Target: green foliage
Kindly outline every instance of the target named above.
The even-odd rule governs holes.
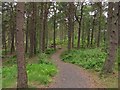
[[[17,69],[15,65],[11,66],[13,67],[3,67],[2,70],[2,87],[5,87],[3,88],[13,86],[15,84],[17,76],[16,77],[17,73]]]
[[[10,49],[4,50],[6,49],[2,49],[0,52],[0,55],[3,55],[4,57],[5,54],[10,52]]]
[[[79,50],[71,50],[69,53],[68,51],[64,52],[65,53],[61,55],[63,61],[68,62],[75,64],[76,64],[83,67],[87,69],[94,69],[96,71],[100,71],[104,61],[105,61],[106,55],[108,55],[104,52],[103,52],[99,49],[81,49]]]
[[[37,82],[37,83],[45,85],[49,83],[49,81],[50,83],[52,79],[50,78],[52,77],[57,73],[57,69],[55,65],[51,62],[50,61],[49,59],[48,61],[48,55],[44,53],[42,53],[38,55],[38,60],[39,58],[37,65],[36,63],[34,64],[27,64],[27,69],[28,79],[29,83],[32,83]],[[7,66],[3,67],[2,72],[3,75],[2,78],[3,81],[2,84],[4,88],[6,87],[15,86],[16,81],[17,77],[17,68],[15,62],[16,64],[16,56],[13,56],[9,58],[11,59],[6,63],[12,65],[11,68],[9,65],[9,67]]]
[[[32,64],[27,66],[28,80],[32,82],[39,82],[41,84],[46,84],[50,82],[51,82],[51,77],[55,75],[57,72],[57,70],[55,66],[54,65],[46,64]]]
[[[49,61],[51,60],[48,61],[48,55],[44,53],[40,53],[42,54],[39,54],[38,58],[39,57],[38,63],[41,64],[51,64],[53,63]]]
[[[57,73],[57,69],[56,66],[55,66],[52,64],[28,64],[27,66],[28,80],[30,82],[37,82],[41,84],[46,84],[50,82],[51,82],[51,77],[55,75]],[[8,87],[12,86],[11,87],[15,85],[17,76],[17,69],[16,65],[11,66],[13,67],[3,67],[2,72],[2,80],[3,80],[2,84],[3,88]]]
[[[18,56],[14,55],[10,57],[8,57],[8,60],[4,62],[4,64],[9,66],[13,65],[17,63],[17,57]]]
[[[54,53],[56,51],[52,48],[48,48],[45,52],[45,54],[46,54],[50,55]]]

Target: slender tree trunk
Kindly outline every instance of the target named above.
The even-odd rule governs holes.
[[[5,18],[3,14],[2,15],[2,49],[6,50],[4,51],[6,56],[7,51],[6,53],[7,46],[6,48],[6,25],[5,27],[6,24],[4,20],[4,18]],[[2,7],[6,7],[5,6],[5,5],[6,4],[2,3]],[[2,8],[2,13],[4,13],[4,9]]]
[[[81,14],[80,21],[77,15],[76,16],[76,12],[75,15],[76,19],[79,25],[78,33],[78,37],[77,48],[80,49],[80,43],[81,31],[81,27],[83,15],[83,6],[84,8],[83,4],[82,2],[81,7]]]
[[[43,34],[43,15],[44,11],[43,13],[44,5],[44,4],[45,3],[41,2],[41,7],[40,20],[40,32],[39,45],[40,52],[42,52],[42,47],[43,45],[42,46],[43,42],[42,44]]]
[[[47,5],[49,3],[45,2],[44,7],[44,14],[43,18],[44,16],[43,21],[43,31],[42,35],[43,33],[42,41],[43,45],[42,43],[42,52],[45,52],[46,48],[46,33],[47,25],[46,27],[47,23],[47,16],[48,12],[47,8],[48,10]]]
[[[17,9],[16,22],[17,20],[16,25],[16,31],[17,29],[16,34],[16,45],[17,59],[18,70],[17,85],[18,88],[27,88],[28,87],[27,82],[27,77],[26,66],[25,62],[26,64],[24,54],[25,54],[24,49],[24,35],[23,31],[24,21],[24,5],[26,5],[22,2],[18,2],[17,5]]]
[[[53,42],[54,50],[56,50],[56,9],[55,8],[56,8],[54,4],[54,31],[53,37],[54,35]]]
[[[82,44],[82,48],[84,48],[84,36],[85,38],[84,29],[85,25],[84,18],[82,20],[82,39],[81,37]]]
[[[73,20],[72,14],[73,14],[71,10],[72,10],[72,4],[74,3],[70,2],[68,4],[68,14],[67,12],[68,16],[68,50],[71,50],[72,46],[72,37],[73,25],[73,21],[72,18]]]
[[[74,16],[75,11],[75,7],[74,2],[71,7],[72,7],[72,17],[71,15],[72,19],[72,33],[71,31],[72,35],[71,33],[72,37],[72,48],[74,48],[74,18],[75,14]]]
[[[99,4],[99,29],[98,34],[97,47],[101,46],[100,45],[100,41],[101,33],[101,21],[102,9],[102,3],[101,2],[97,3]]]
[[[45,51],[48,47],[49,38],[47,37],[49,37],[48,33],[49,35],[48,30],[48,22],[47,24],[48,17],[49,9],[51,5],[51,3],[46,3],[45,18],[46,18],[45,23],[46,28],[45,32],[46,30],[45,34],[46,32],[45,43]]]
[[[72,48],[74,48],[74,27],[73,25],[72,37]],[[74,24],[74,23],[73,22],[73,24]]]
[[[37,17],[36,19],[37,15],[37,3],[35,1],[33,4],[33,11],[34,21],[33,25],[34,23],[34,54],[36,54],[37,43],[36,36],[37,28],[36,27],[37,21]]]
[[[120,46],[120,0],[119,2],[119,6],[118,9],[119,7],[118,12],[119,13],[118,16],[119,14],[118,19],[118,30],[119,28],[118,33],[118,46]]]
[[[78,37],[77,47],[79,50],[80,46],[80,42],[81,32],[81,23],[79,23],[79,24]]]
[[[31,2],[30,4],[31,8],[31,23],[30,21],[31,25],[30,36],[30,57],[34,57],[33,56],[36,52],[36,18],[35,20],[36,14],[36,3],[35,2]]]
[[[93,46],[94,34],[95,21],[96,13],[93,17],[93,22],[91,35],[91,48]]]
[[[14,16],[15,18],[13,7],[11,2],[10,6],[11,4],[11,27],[10,25],[11,29],[11,55],[15,50],[14,42],[15,38],[14,40],[15,27],[15,20]]]
[[[3,20],[2,27],[2,47],[5,51],[4,50],[6,56],[6,34],[5,36],[6,33],[5,28],[5,24]],[[3,17],[2,16],[2,18],[3,18]]]
[[[88,25],[87,23],[88,27],[87,38],[87,47],[91,46],[90,45],[90,20]]]
[[[31,15],[30,20],[30,49],[29,47],[30,51],[30,56],[28,57],[33,57],[34,53],[34,21],[33,8],[33,2],[30,2]]]

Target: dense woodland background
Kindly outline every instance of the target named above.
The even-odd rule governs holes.
[[[33,57],[40,56],[40,63],[44,63],[49,64],[47,60],[45,63],[44,59],[41,59],[46,53],[48,57],[53,53],[59,48],[67,48],[67,51],[61,56],[64,61],[69,62],[80,65],[87,69],[95,68],[95,70],[100,72],[100,74],[106,74],[114,72],[118,71],[118,59],[119,55],[117,55],[119,49],[118,48],[120,45],[120,2],[64,2],[25,2],[27,3],[21,2],[16,3],[14,2],[3,2],[2,5],[2,47],[3,69],[3,82],[10,81],[5,78],[9,72],[9,68],[14,71],[14,65],[18,66],[17,72],[18,70],[17,88],[23,88],[28,87],[27,80],[27,72],[26,67],[32,70],[32,68],[29,64],[27,67],[25,62],[29,62]],[[86,64],[87,61],[80,62],[86,58],[86,60],[91,58],[91,61]],[[81,55],[80,57],[75,59],[77,56]],[[81,57],[81,61],[77,60]],[[8,84],[3,84],[3,87]],[[90,56],[91,53],[91,57]]]

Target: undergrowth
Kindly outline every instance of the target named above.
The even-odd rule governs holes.
[[[50,78],[53,76],[57,73],[57,70],[55,66],[54,65],[46,64],[28,64],[27,67],[28,81],[31,82],[39,82],[37,83],[42,84],[44,85],[49,83],[49,81],[50,83],[52,79]],[[16,84],[17,74],[17,69],[16,65],[12,65],[14,66],[8,68],[8,67],[3,68],[2,71],[2,81],[3,79],[2,83],[2,87],[4,88],[12,86]]]
[[[50,61],[48,58],[48,55],[44,53],[40,54],[39,53],[38,58],[40,60],[36,60],[39,62],[37,63],[27,64],[27,68],[26,66],[28,77],[28,83],[32,83],[36,82],[40,84],[41,85],[45,85],[51,82],[52,81],[52,77],[57,73],[57,67],[51,62]],[[16,61],[16,57],[13,58],[12,56],[11,59],[6,63],[9,64],[13,64],[10,66],[3,66],[2,71],[2,81],[3,79],[2,83],[2,87],[5,88],[15,87],[16,86],[17,74],[17,68]]]
[[[94,69],[96,71],[101,71],[102,65],[103,67],[103,61],[104,63],[107,54],[99,49],[82,49],[78,50],[72,50],[68,52],[69,51],[64,52],[61,56],[62,60],[66,62],[70,62],[71,63],[76,64],[83,67],[87,69]]]
[[[49,48],[43,53],[38,53],[37,56],[38,56],[40,60],[38,61],[44,61],[45,62],[46,60],[49,61],[47,60],[50,56],[51,55],[56,52],[54,51],[56,50]],[[11,66],[17,64],[17,56],[15,55],[8,57],[4,59],[3,60],[3,65],[6,66]],[[28,54],[24,56],[27,56],[24,58],[28,58],[29,61],[29,55]],[[27,60],[27,62],[28,62],[28,61]]]

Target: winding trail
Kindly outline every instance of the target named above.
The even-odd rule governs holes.
[[[66,63],[60,60],[60,57],[61,53],[66,49],[61,48],[63,49],[56,50],[58,51],[54,54],[53,54],[51,58],[53,59],[53,61],[57,66],[59,71],[58,72],[58,73],[55,78],[53,83],[48,87],[50,88],[98,88],[98,85],[97,87],[96,83],[89,74],[85,72],[86,71],[81,68],[75,65],[68,63]]]

